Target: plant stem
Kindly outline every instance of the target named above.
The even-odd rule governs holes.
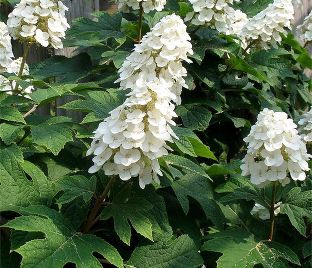
[[[30,110],[23,115],[24,119],[25,118],[31,114],[37,109],[38,105],[34,105]]]
[[[275,213],[274,215],[275,208],[276,190],[276,182],[273,182],[272,187],[272,193],[270,209],[270,232],[268,240],[271,241],[273,240],[274,233],[275,221]]]
[[[140,43],[142,36],[142,31],[143,15],[144,12],[142,4],[143,3],[142,0],[139,4],[140,10],[139,8],[139,13],[138,28],[138,43]]]
[[[96,200],[94,207],[92,208],[90,213],[85,224],[82,229],[83,234],[84,233],[87,233],[93,226],[97,221],[99,219],[97,216],[100,210],[103,203],[109,192],[112,187],[115,180],[115,176],[111,177],[103,192]]]
[[[26,61],[29,51],[30,45],[28,44],[26,44],[24,48],[22,60],[19,70],[18,75],[19,79],[22,76]],[[20,93],[18,89],[19,85],[18,81],[16,81],[16,83],[15,87],[12,92],[13,94],[14,95]]]

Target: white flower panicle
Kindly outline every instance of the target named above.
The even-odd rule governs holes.
[[[139,10],[140,9],[140,5],[141,3],[144,12],[147,13],[154,10],[158,11],[162,11],[163,10],[165,5],[166,5],[166,0],[117,0],[119,10],[127,12],[131,9],[135,10]]]
[[[0,23],[0,70],[2,66],[3,67],[5,68],[7,65],[11,63],[12,59],[14,56],[12,51],[11,38],[8,32],[7,26],[5,23],[1,22]]]
[[[295,124],[292,119],[288,118],[287,114],[283,112],[275,112],[266,108],[258,115],[256,124],[252,126],[249,134],[244,140],[248,146],[247,153],[243,160],[243,164],[241,165],[242,175],[246,176],[250,175],[251,182],[257,186],[262,187],[274,181],[278,181],[283,185],[289,183],[290,179],[302,181],[306,178],[305,171],[309,170],[307,162],[311,156],[307,152],[306,146],[299,135]]]
[[[274,2],[268,5],[268,7],[250,19],[244,27],[239,35],[244,38],[248,42],[257,41],[259,46],[267,49],[271,46],[275,46],[282,41],[281,34],[286,34],[287,32],[286,28],[291,29],[291,23],[294,18],[294,8],[291,0],[274,0]]]
[[[95,154],[93,159],[94,165],[89,169],[90,173],[96,172],[102,168],[106,175],[117,175],[123,180],[128,180],[132,177],[139,177],[139,182],[141,189],[154,181],[158,182],[158,175],[162,175],[158,161],[159,157],[166,155],[170,149],[166,143],[176,137],[170,125],[176,125],[172,119],[176,117],[175,104],[180,102],[180,94],[183,87],[187,87],[185,83],[186,70],[182,65],[182,61],[190,62],[187,57],[193,53],[190,38],[186,31],[186,27],[181,18],[175,14],[164,17],[153,27],[151,31],[144,36],[140,44],[136,45],[134,51],[127,58],[119,71],[121,77],[115,82],[120,82],[121,89],[130,89],[128,97],[122,105],[110,112],[110,116],[103,121],[96,130],[92,144],[86,155]]]
[[[300,125],[299,132],[300,133],[303,140],[307,143],[308,143],[312,142],[312,106],[311,109],[307,112],[303,114],[301,119],[299,120],[298,125]]]
[[[231,0],[190,0],[194,11],[187,14],[186,21],[190,20],[195,25],[205,25],[210,26],[214,28],[220,32],[226,34],[236,34],[240,32],[243,26],[247,23],[248,19],[246,14],[239,10],[236,10],[230,6],[235,1]]]
[[[13,11],[9,14],[7,23],[9,31],[13,38],[30,43],[38,43],[44,47],[48,47],[50,45],[57,49],[63,48],[62,40],[65,36],[65,31],[70,27],[64,14],[68,9],[61,1],[53,0],[21,0],[21,3],[17,4]]]
[[[11,81],[5,77],[1,75],[0,76],[0,91],[5,92],[8,94],[12,94],[13,89],[15,89],[16,83],[15,81]],[[22,62],[22,58],[21,57],[17,59],[10,62],[3,71],[9,73],[13,74],[18,75],[20,67]],[[29,97],[27,94],[31,93],[33,90],[33,86],[28,86],[28,87],[24,89],[20,86],[19,85],[18,89],[24,97]],[[29,68],[27,64],[25,63],[22,75],[29,75]]]
[[[251,215],[252,215],[261,219],[262,220],[266,220],[270,219],[270,210],[265,207],[257,203],[255,203],[255,204],[251,211],[250,210]],[[280,212],[280,208],[281,202],[279,202],[274,205],[274,215],[277,216]]]
[[[299,37],[302,42],[304,43],[311,42],[312,40],[312,10],[307,17],[304,20],[302,25],[298,26],[299,33]]]

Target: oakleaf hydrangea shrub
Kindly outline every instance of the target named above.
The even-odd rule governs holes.
[[[309,34],[311,27],[310,15],[296,27],[294,18],[302,0],[218,0],[116,1],[110,12],[102,11],[67,22],[71,10],[60,0],[22,0],[1,4],[0,16],[0,195],[1,267],[46,267],[51,268],[74,267],[92,268],[105,267],[221,268],[244,267],[311,267],[311,209],[312,195],[311,164],[312,116],[311,80],[308,75],[312,65]],[[73,52],[69,57],[54,55],[54,48]],[[49,58],[34,62],[33,56],[40,51]]]

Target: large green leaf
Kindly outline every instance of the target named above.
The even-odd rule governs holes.
[[[68,118],[56,117],[54,121],[52,118],[45,121],[37,125],[31,125],[31,133],[34,143],[39,145],[45,148],[49,151],[56,155],[63,149],[66,143],[73,140],[73,135],[72,131],[70,127],[70,122],[68,122]]]
[[[79,197],[82,197],[85,202],[89,202],[94,194],[96,186],[96,177],[91,177],[90,179],[84,176],[80,175],[74,175],[72,176],[65,176],[60,179],[56,181],[56,186],[57,186],[59,190],[63,191],[63,194],[58,198],[57,203],[61,205],[64,204],[68,203]]]
[[[221,227],[224,223],[224,217],[219,207],[213,198],[213,191],[207,178],[192,173],[188,173],[181,178],[172,182],[172,187],[180,203],[185,214],[187,214],[189,210],[189,201],[188,197],[195,199],[201,206],[205,213],[207,218],[211,219],[214,224]]]
[[[280,212],[287,215],[291,223],[297,230],[301,235],[306,236],[306,224],[304,220],[306,217],[312,220],[312,212],[311,214],[312,206],[312,190],[302,191],[299,187],[295,187],[288,192],[280,207],[281,208]]]
[[[175,139],[174,141],[177,146],[182,152],[186,154],[194,157],[198,156],[210,159],[217,160],[215,156],[208,146],[204,144],[203,143],[194,132],[189,129],[185,128],[181,128],[175,127],[173,129],[175,133],[178,137],[180,139]]]
[[[162,158],[165,162],[167,165],[181,168],[181,169],[186,171],[187,172],[192,172],[196,174],[200,175],[204,177],[209,178],[209,177],[201,166],[197,164],[189,159],[181,156],[170,154],[166,156],[165,156]]]
[[[191,238],[186,235],[183,235],[177,238],[171,237],[165,237],[160,241],[156,243],[150,245],[142,246],[138,246],[134,251],[131,256],[130,260],[128,261],[129,267],[150,268],[196,268],[203,264],[203,261],[194,243]]]
[[[74,21],[72,26],[67,32],[66,39],[64,43],[67,46],[80,46],[84,47],[93,46],[101,46],[108,38],[113,38],[120,42],[124,38],[124,34],[120,30],[121,26],[121,22],[122,18],[121,13],[111,14],[104,12],[98,12],[93,14],[96,18],[96,21],[88,18],[79,18]]]
[[[16,218],[3,226],[16,230],[30,232],[39,232],[44,233],[45,239],[34,239],[14,250],[23,256],[21,268],[37,268],[41,267],[50,268],[61,268],[68,263],[75,263],[77,268],[82,268],[91,267],[98,268],[102,267],[101,263],[93,254],[96,252],[102,255],[111,263],[118,267],[123,267],[123,261],[117,250],[105,241],[93,235],[85,234],[75,231],[66,219],[59,213],[47,207],[38,206],[36,207],[30,207],[21,211],[21,213],[28,214]]]
[[[153,240],[152,227],[152,223],[148,216],[148,212],[153,208],[152,204],[143,197],[130,196],[128,199],[126,194],[128,190],[127,186],[126,188],[116,195],[108,206],[104,208],[101,214],[101,219],[106,220],[113,217],[114,221],[114,228],[117,234],[124,243],[130,246],[131,236],[131,227],[129,223],[130,222],[133,228],[140,234],[148,239]]]
[[[39,89],[31,93],[30,95],[32,99],[33,100],[39,104],[44,102],[48,102],[54,99],[62,96],[66,94],[74,92],[84,90],[97,89],[101,88],[96,84],[91,82],[90,83],[70,84],[53,85],[51,86],[52,87]]]
[[[25,124],[25,121],[22,114],[20,113],[16,107],[9,107],[1,106],[0,109],[0,119],[7,121],[17,122]]]
[[[208,109],[203,106],[189,105],[182,105],[177,107],[176,111],[177,113],[182,119],[184,126],[192,130],[196,130],[203,131],[209,126],[210,121],[212,117],[211,113]]]
[[[13,125],[5,123],[1,123],[3,124],[0,124],[0,137],[6,145],[9,145],[15,141],[15,139],[22,135],[23,135],[24,131],[23,130],[23,126]]]
[[[257,239],[251,234],[245,231],[239,230],[234,230],[230,231],[224,231],[210,235],[211,239],[205,242],[202,247],[202,251],[210,251],[222,253],[222,256],[217,260],[217,268],[232,268],[236,267],[245,268],[252,268],[257,264],[261,264],[265,268],[286,268],[285,264],[280,260],[283,259],[295,264],[300,265],[300,262],[297,255],[289,248],[281,244]]]
[[[14,152],[8,149],[0,149],[0,211],[15,210],[16,207],[22,206],[27,206],[33,204],[45,204],[52,196],[49,182],[40,169],[29,162],[19,163]],[[32,181],[27,179],[23,170],[32,178]]]

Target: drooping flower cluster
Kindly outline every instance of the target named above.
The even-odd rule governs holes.
[[[255,204],[251,211],[250,210],[251,215],[252,215],[261,219],[262,220],[266,220],[270,219],[270,210],[265,207],[257,203],[255,203]],[[280,208],[281,202],[279,202],[274,205],[275,210],[274,211],[275,216],[277,216],[280,212]]]
[[[312,106],[311,109],[309,111],[302,115],[302,117],[299,121],[298,123],[301,127],[299,129],[301,136],[306,143],[308,143],[312,142]]]
[[[3,67],[5,68],[7,65],[11,63],[12,59],[14,56],[12,51],[11,38],[8,32],[7,26],[5,23],[1,22],[0,23],[0,70],[2,66]]]
[[[194,11],[187,14],[186,20],[190,20],[195,25],[205,25],[210,26],[214,28],[220,32],[226,34],[237,34],[248,21],[247,15],[240,10],[236,10],[230,6],[233,2],[233,0],[190,0]]]
[[[284,185],[289,183],[290,179],[302,181],[306,178],[305,171],[309,170],[307,162],[311,156],[307,152],[306,146],[299,135],[295,124],[292,119],[288,118],[286,113],[282,112],[275,112],[266,108],[258,115],[256,124],[252,126],[249,134],[244,140],[248,146],[247,153],[243,160],[243,164],[241,165],[242,175],[246,176],[250,175],[252,183],[260,187],[264,186],[269,183],[275,181],[279,181]]]
[[[130,10],[131,9],[135,10],[139,10],[140,9],[140,5],[141,3],[144,12],[147,13],[154,10],[158,11],[162,11],[163,10],[165,5],[166,5],[166,0],[117,0],[118,4],[118,9],[126,12]]]
[[[7,23],[10,34],[13,38],[30,43],[38,43],[46,48],[50,45],[57,49],[63,47],[62,40],[65,36],[65,31],[70,27],[64,14],[68,9],[61,1],[53,0],[21,0],[20,4],[17,4],[13,11],[9,14]]]
[[[181,18],[174,14],[165,17],[153,27],[151,31],[144,36],[140,44],[136,45],[134,51],[127,58],[119,71],[120,77],[116,82],[120,82],[121,89],[130,89],[128,97],[122,105],[110,112],[110,116],[103,121],[96,130],[91,146],[87,153],[96,155],[93,159],[94,164],[88,171],[92,173],[96,172],[102,168],[106,175],[117,175],[123,180],[128,180],[132,177],[139,176],[139,182],[141,189],[153,181],[158,182],[158,175],[162,175],[158,161],[158,158],[168,154],[169,147],[166,143],[176,136],[169,125],[176,125],[172,119],[176,117],[175,104],[179,104],[182,87],[187,87],[185,82],[186,70],[182,65],[182,61],[190,62],[187,57],[193,53],[190,38],[186,31],[186,27]]]
[[[312,40],[312,10],[307,17],[304,20],[302,24],[303,25],[298,26],[299,33],[299,37],[302,42],[304,43],[311,42]]]
[[[15,88],[16,84],[16,81],[10,81],[9,79],[2,75],[0,75],[0,91],[5,92],[8,94],[12,94],[12,92]],[[22,58],[17,58],[19,59],[14,60],[4,68],[3,72],[7,72],[8,73],[18,75],[22,60]],[[18,89],[21,93],[23,96],[28,97],[27,94],[31,93],[33,91],[33,87],[29,86],[24,89],[20,86],[19,85]],[[25,63],[22,75],[29,75],[29,68],[27,64]]]
[[[271,46],[275,46],[282,41],[281,34],[286,34],[287,32],[286,28],[291,29],[291,23],[294,18],[294,8],[291,0],[274,0],[274,2],[268,5],[268,7],[250,19],[242,29],[240,36],[244,38],[248,42],[256,41],[260,47],[267,48]]]

